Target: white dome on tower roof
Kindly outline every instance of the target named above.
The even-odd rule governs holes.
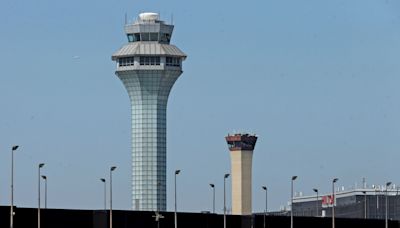
[[[144,13],[140,13],[139,16],[140,20],[145,21],[152,21],[159,20],[159,15],[158,13],[146,12]]]

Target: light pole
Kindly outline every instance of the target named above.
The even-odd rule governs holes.
[[[175,177],[174,184],[175,188],[174,189],[175,195],[174,193],[175,197],[175,205],[174,218],[174,222],[175,228],[177,228],[177,175],[182,171],[180,170],[176,170],[175,173]]]
[[[160,221],[163,217],[164,218],[160,213],[161,209],[161,182],[157,182],[157,186],[158,192],[159,201],[158,208],[155,214],[155,216],[154,216],[157,223],[157,228],[160,228]]]
[[[43,175],[41,176],[45,183],[45,209],[47,209],[47,176]]]
[[[104,184],[104,209],[106,212],[106,179],[104,178],[100,178],[101,182],[105,183]]]
[[[156,211],[160,212],[161,210],[161,183],[159,182],[157,182],[158,196],[159,197],[158,210]]]
[[[112,166],[110,169],[110,227],[108,228],[112,228],[112,172],[117,168],[116,166]]]
[[[266,216],[268,208],[268,204],[266,203],[268,203],[267,198],[268,200],[267,194],[268,190],[266,186],[262,186],[262,189],[265,190],[265,207],[264,216],[263,227],[265,228],[266,226]]]
[[[10,228],[13,228],[13,224],[14,208],[13,209],[14,205],[14,151],[16,151],[19,147],[18,145],[14,145],[12,148],[11,155],[11,200],[10,217]]]
[[[319,215],[319,204],[318,202],[319,198],[319,194],[318,196],[319,192],[318,189],[314,188],[313,190],[316,194],[316,217],[320,216]]]
[[[215,185],[213,184],[209,184],[210,186],[213,190],[213,213],[215,213]]]
[[[338,178],[334,178],[332,181],[332,228],[335,228],[335,199],[336,201],[334,187],[335,184],[338,180]]]
[[[224,228],[226,228],[226,179],[231,175],[229,174],[225,174],[224,177]]]
[[[293,188],[294,182],[297,178],[297,176],[292,176],[291,181],[291,226],[289,227],[293,228],[293,208],[294,210],[293,204],[294,191],[293,193],[294,186]]]
[[[380,218],[379,203],[379,195],[377,187],[375,187],[376,203],[376,207],[375,218]]]
[[[40,163],[38,166],[38,228],[42,227],[41,226],[40,215],[40,204],[41,198],[40,200],[41,192],[41,186],[40,182],[41,176],[41,168],[43,168],[45,164],[44,163]]]
[[[367,198],[366,191],[362,191],[364,195],[364,219],[367,219]]]
[[[391,182],[387,182],[386,185],[385,203],[385,208],[386,206],[385,213],[385,228],[388,228],[388,190],[389,186],[393,183]]]

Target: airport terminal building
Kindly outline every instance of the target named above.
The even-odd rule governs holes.
[[[385,219],[386,213],[386,208],[387,206],[388,220],[400,220],[400,197],[398,188],[386,189],[381,186],[374,186],[371,188],[362,188],[335,192],[335,200],[333,200],[331,194],[327,195],[323,195],[299,196],[294,198],[293,203],[293,212],[294,216],[306,216],[331,217],[332,213],[332,207],[333,201],[335,201],[335,217],[342,218],[352,218]]]

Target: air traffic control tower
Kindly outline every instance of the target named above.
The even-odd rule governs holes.
[[[117,62],[116,74],[124,85],[130,97],[132,116],[132,204],[133,210],[152,211],[166,211],[166,118],[167,104],[170,91],[175,82],[182,73],[182,63],[186,56],[182,51],[170,43],[174,26],[161,21],[157,13],[141,13],[135,22],[125,25],[125,32],[129,42],[112,55],[112,60]]]
[[[257,140],[257,136],[253,135],[245,134],[233,134],[225,137],[230,151],[231,159],[232,190],[232,214],[241,215],[248,215],[252,214],[252,162],[253,152]]]

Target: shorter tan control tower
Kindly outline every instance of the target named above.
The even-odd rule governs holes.
[[[231,159],[232,190],[232,214],[243,215],[248,215],[252,214],[252,161],[253,151],[257,140],[257,136],[253,135],[245,134],[235,134],[226,136],[226,140],[230,151]]]

